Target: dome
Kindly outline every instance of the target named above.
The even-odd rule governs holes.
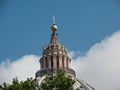
[[[76,78],[76,74],[74,70],[69,67],[70,63],[71,63],[71,59],[69,57],[67,52],[67,48],[59,42],[58,37],[56,32],[57,28],[57,27],[54,23],[51,27],[51,28],[53,32],[51,36],[51,39],[49,44],[43,47],[43,54],[39,61],[40,63],[40,67],[41,69],[36,72],[36,78],[39,86],[40,85],[41,85],[46,77],[46,75],[49,75],[51,77],[56,74],[56,72],[60,69],[64,70],[65,71],[65,75],[67,76],[71,76],[72,78],[75,82],[73,86],[73,90],[77,90],[75,89],[82,90],[94,90],[94,88],[89,85],[89,84],[82,80],[80,80]]]

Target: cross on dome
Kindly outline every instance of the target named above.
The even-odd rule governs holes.
[[[53,33],[58,29],[57,25],[55,23],[55,17],[53,15],[53,25],[51,27],[51,31],[52,29]]]

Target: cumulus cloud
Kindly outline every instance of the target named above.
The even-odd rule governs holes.
[[[98,43],[97,43],[90,48],[88,52],[85,53],[87,54],[83,54],[79,51],[77,52],[71,51],[73,52],[69,52],[70,57],[73,59],[71,64],[71,68],[72,68],[76,71],[78,79],[82,79],[89,83],[89,84],[93,86],[98,90],[120,90],[120,31],[119,31],[117,32],[116,32],[110,36],[105,38],[105,39]],[[9,60],[3,61],[5,62],[0,63],[0,83],[5,82],[11,82],[12,78],[17,77],[18,77],[19,80],[24,80],[28,77],[35,77],[35,73],[39,68],[39,60],[40,56],[32,55],[26,55],[21,58],[13,61]]]
[[[107,37],[99,43],[96,44],[92,47],[90,49],[84,56],[79,55],[79,56],[75,58],[72,62],[71,67],[74,68],[77,73],[77,77],[81,79],[83,79],[94,86],[97,90],[120,90],[120,31],[117,32],[112,35],[113,36]],[[72,52],[73,57],[75,56],[73,55],[77,53],[76,52]]]
[[[33,78],[35,77],[35,73],[39,68],[39,58],[40,58],[39,56],[31,55],[26,55],[21,58],[13,61],[9,60],[6,60],[1,63],[0,64],[0,84],[2,84],[4,82],[11,83],[13,78],[14,78],[18,77],[18,80],[22,81],[20,80],[25,80],[29,77],[33,77]]]

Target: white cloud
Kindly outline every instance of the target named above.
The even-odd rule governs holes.
[[[120,90],[120,30],[109,37],[106,38],[99,43],[96,44],[92,47],[90,49],[86,54],[82,55],[81,54],[78,50],[78,52],[70,52],[69,55],[73,58],[71,66],[76,72],[77,73],[77,77],[84,80],[89,83],[89,84],[94,86],[97,90]],[[3,82],[11,82],[12,78],[17,77],[18,77],[19,80],[24,80],[28,77],[35,77],[35,73],[39,68],[39,56],[31,55],[26,55],[21,58],[13,61],[8,60],[1,63],[0,64],[0,84]]]
[[[21,58],[13,61],[7,60],[1,63],[0,64],[0,84],[3,84],[1,83],[6,82],[11,83],[13,78],[18,77],[19,80],[22,81],[20,80],[25,80],[29,77],[35,77],[35,73],[39,68],[39,58],[40,58],[39,56],[31,55],[26,55]]]
[[[77,73],[77,77],[81,79],[83,79],[93,85],[98,90],[120,90],[120,31],[118,31],[111,36],[106,38],[99,43],[95,44],[84,56],[80,56],[80,55],[72,61],[72,68],[74,68]],[[76,53],[74,52],[75,53],[71,55],[73,55]]]

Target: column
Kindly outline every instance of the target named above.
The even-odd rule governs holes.
[[[51,60],[49,55],[48,58],[48,68],[51,68]]]
[[[45,66],[45,57],[43,57],[42,60],[42,67],[44,70]]]
[[[60,54],[59,59],[59,68],[62,68],[62,56]]]
[[[57,68],[57,64],[56,55],[53,55],[53,63],[55,70]]]
[[[66,63],[67,65],[66,60],[67,60],[65,56],[64,59],[64,65],[65,69],[67,66]]]

